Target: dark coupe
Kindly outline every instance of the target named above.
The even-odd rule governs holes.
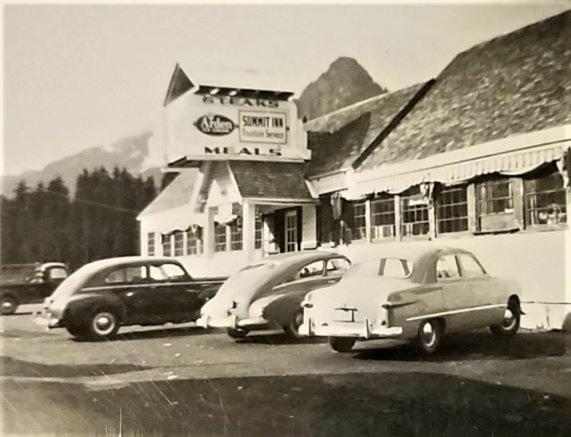
[[[65,327],[72,336],[80,338],[84,337],[99,340],[115,336],[120,326],[131,325],[157,325],[169,322],[178,323],[193,321],[198,318],[201,306],[215,294],[225,278],[195,279],[190,276],[180,262],[171,258],[145,257],[123,257],[100,260],[90,263],[80,268],[66,279],[45,302],[42,316],[37,319],[39,323],[52,328]]]

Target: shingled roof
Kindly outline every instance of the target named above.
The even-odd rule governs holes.
[[[179,174],[139,215],[138,218],[139,218],[181,206],[189,202],[199,171],[198,169],[187,169]]]
[[[438,77],[434,86],[406,117],[364,161],[359,170],[373,168],[383,164],[415,159],[459,149],[510,136],[567,124],[571,121],[571,76],[569,67],[571,63],[571,11],[563,13],[480,44],[456,56]]]
[[[410,87],[390,93],[386,93],[339,110],[306,123],[304,127],[308,132],[308,143],[312,153],[312,158],[306,169],[309,176],[326,173],[350,167],[363,151],[368,147],[384,132],[392,128],[394,123],[407,113],[429,88],[432,83],[428,82],[414,85]]]
[[[265,162],[235,161],[229,161],[229,165],[238,186],[240,194],[243,198],[257,198],[261,197],[275,199],[285,199],[312,200],[313,198],[308,188],[304,178],[305,166],[301,163]]]

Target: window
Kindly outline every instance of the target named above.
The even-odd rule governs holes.
[[[163,255],[166,256],[171,256],[171,234],[162,234],[162,241]]]
[[[49,278],[52,279],[62,279],[67,278],[68,275],[66,269],[65,269],[61,267],[55,267],[50,269],[49,274]]]
[[[134,266],[132,267],[125,267],[119,268],[109,273],[104,282],[111,284],[124,283],[139,283],[144,281],[147,277],[146,270],[145,266]]]
[[[553,225],[566,222],[566,195],[562,177],[560,173],[556,171],[553,173],[536,178],[524,180],[524,200],[525,222],[526,226]]]
[[[466,254],[459,254],[458,258],[461,266],[462,272],[462,276],[468,278],[476,277],[480,277],[486,275],[484,270],[481,265],[477,262],[475,258],[470,255]]]
[[[436,201],[436,212],[437,232],[442,234],[444,233],[468,231],[468,211],[466,186],[452,187],[443,188]]]
[[[351,265],[347,259],[343,258],[334,258],[327,261],[326,266],[326,270],[328,274],[333,273],[339,273],[343,274],[348,271]]]
[[[183,256],[184,254],[184,232],[179,230],[174,232],[174,255],[177,256]]]
[[[407,195],[403,195],[401,198],[402,233],[403,236],[427,235],[429,231],[428,208],[428,200],[420,193],[418,188]]]
[[[480,215],[504,213],[513,213],[513,203],[512,184],[509,178],[502,178],[478,183],[476,186],[477,198]]]
[[[242,222],[240,217],[232,222],[229,226],[230,230],[230,250],[235,251],[242,250],[243,246],[243,241]]]
[[[366,238],[366,207],[365,202],[352,202],[346,204],[351,206],[348,207],[352,213],[350,217],[350,222],[351,240],[358,240]]]
[[[202,227],[191,227],[186,230],[187,242],[187,255],[194,255],[202,253]]]
[[[383,258],[380,260],[379,271],[379,275],[391,278],[395,278],[400,279],[409,277],[412,269],[409,261],[405,259],[395,258]]]
[[[222,252],[226,251],[226,226],[225,224],[221,224],[215,223],[215,246],[214,248],[215,252]]]
[[[458,266],[455,255],[447,255],[440,258],[437,263],[436,271],[438,280],[456,279],[460,277]]]
[[[147,234],[147,253],[150,257],[151,256],[155,255],[155,232],[151,232]]]
[[[372,200],[371,201],[371,235],[373,239],[391,238],[395,236],[395,220],[394,197],[385,194]]]
[[[263,222],[263,218],[259,215],[257,215],[255,219],[255,249],[260,249],[262,246]]]
[[[165,263],[163,264],[151,265],[149,268],[149,276],[152,280],[157,281],[168,281],[185,280],[189,279],[188,276],[184,270],[180,265],[172,263]]]
[[[300,270],[296,276],[297,279],[299,279],[317,276],[321,276],[323,273],[324,261],[320,260],[321,261],[316,261],[309,264],[305,266]]]

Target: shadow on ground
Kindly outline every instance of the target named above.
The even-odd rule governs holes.
[[[79,365],[80,364],[67,365],[57,364],[51,365],[24,361],[4,356],[0,358],[0,375],[5,376],[33,377],[37,378],[56,377],[72,377],[95,376],[118,374],[151,369],[152,367],[141,366],[129,364],[87,364]]]
[[[393,372],[338,375],[319,375],[140,382],[119,388],[91,391],[78,384],[35,383],[24,390],[13,381],[7,381],[4,387],[4,412],[9,408],[12,413],[5,415],[5,432],[34,434],[38,432],[62,435],[103,433],[137,435],[238,435],[242,436],[303,435],[317,436],[344,435],[436,436],[507,435],[567,435],[571,425],[569,399],[532,391],[463,379],[452,375]]]
[[[124,341],[143,340],[170,337],[187,336],[194,336],[207,334],[211,334],[217,331],[207,330],[199,327],[191,326],[180,327],[172,326],[167,327],[159,327],[156,329],[151,329],[139,330],[124,332],[119,331],[115,338],[105,341],[119,342]],[[79,342],[91,342],[94,341],[86,338],[69,338],[74,341]]]
[[[323,337],[308,337],[294,338],[282,331],[266,331],[268,332],[256,333],[249,333],[246,338],[233,340],[237,343],[250,344],[265,344],[273,346],[291,344],[310,344],[323,343],[327,341],[327,339]]]
[[[478,360],[483,358],[506,359],[524,359],[548,357],[556,357],[565,355],[571,344],[571,336],[560,332],[552,332],[528,334],[520,333],[510,340],[496,338],[486,331],[478,331],[454,335],[444,338],[440,348],[435,355],[427,357],[416,351],[413,344],[389,348],[382,346],[382,342],[376,342],[380,346],[375,348],[374,344],[367,345],[366,349],[356,349],[355,358],[364,360],[405,361],[417,361],[421,359],[437,362],[460,360]]]

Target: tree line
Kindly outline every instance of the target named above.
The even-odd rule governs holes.
[[[110,257],[139,254],[139,231],[136,215],[156,197],[155,183],[151,177],[144,180],[139,176],[132,175],[125,169],[116,168],[111,172],[102,167],[90,171],[85,170],[77,177],[75,194],[73,198],[61,177],[57,177],[46,184],[40,182],[35,188],[29,187],[24,180],[18,184],[11,198],[1,196],[0,252],[2,264],[57,261],[66,262],[73,270],[90,261]]]

